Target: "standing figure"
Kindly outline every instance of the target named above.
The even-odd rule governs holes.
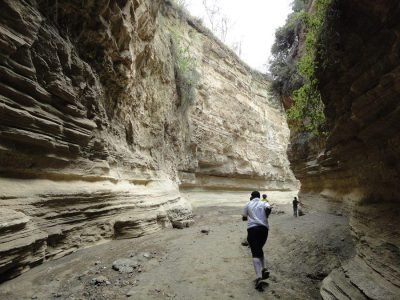
[[[262,197],[261,201],[266,202],[268,202],[267,195],[268,194],[263,194]]]
[[[242,219],[243,221],[247,221],[247,231],[248,233],[247,238],[251,251],[253,259],[253,264],[256,275],[255,288],[258,290],[262,290],[262,279],[267,279],[269,276],[269,272],[266,267],[263,249],[268,237],[269,226],[268,221],[268,217],[271,212],[271,208],[268,202],[264,202],[260,201],[260,194],[257,190],[251,193],[250,201],[245,206],[243,210]]]
[[[298,216],[298,206],[299,202],[297,198],[298,197],[294,197],[294,200],[292,201],[293,205],[293,210],[295,218],[296,217]]]

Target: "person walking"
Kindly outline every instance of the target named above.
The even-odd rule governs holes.
[[[268,194],[263,194],[262,197],[261,201],[266,202],[268,202],[267,195]]]
[[[292,201],[293,205],[293,210],[295,218],[296,217],[298,216],[298,204],[300,203],[297,198],[298,197],[294,197],[294,200]]]
[[[264,202],[260,200],[260,194],[257,190],[251,193],[250,201],[243,207],[242,220],[247,222],[247,233],[248,231],[247,239],[251,250],[253,263],[256,275],[255,288],[258,290],[262,290],[262,279],[267,279],[270,273],[265,263],[265,259],[263,251],[263,247],[267,241],[269,228],[268,217],[271,212],[271,208],[268,202]]]

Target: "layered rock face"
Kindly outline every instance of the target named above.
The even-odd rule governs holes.
[[[52,1],[4,0],[0,5],[0,279],[6,280],[48,259],[60,257],[78,249],[115,238],[136,237],[169,226],[183,227],[191,222],[191,206],[179,193],[179,187],[252,189],[257,188],[291,189],[297,187],[285,155],[288,132],[281,106],[266,94],[267,80],[262,75],[252,72],[204,29],[183,17],[168,2],[148,0],[96,1]],[[195,59],[199,78],[192,106],[183,107],[177,91],[176,70],[171,40],[171,30],[176,31],[183,44],[188,46]]]
[[[306,134],[298,134],[294,136],[290,151],[290,155],[296,177],[301,180],[302,193],[320,193],[329,199],[341,202],[348,210],[353,234],[356,242],[357,256],[340,269],[333,272],[324,281],[321,293],[324,299],[398,299],[400,295],[400,232],[397,225],[397,221],[400,210],[399,202],[400,148],[399,122],[400,118],[399,86],[400,52],[399,24],[400,8],[398,1],[341,1],[334,1],[329,11],[326,34],[330,37],[322,41],[326,56],[320,57],[320,66],[325,66],[318,75],[323,99],[328,120],[329,134],[326,140],[310,137]]]
[[[167,51],[170,45],[157,35],[157,24],[160,2],[146,1],[98,1],[82,5],[80,1],[58,1],[51,7],[47,1],[2,1],[1,6],[0,112],[1,210],[2,214],[0,232],[0,273],[3,281],[44,260],[65,255],[79,248],[114,238],[139,236],[172,224],[182,225],[191,218],[191,206],[181,197],[176,182],[173,167],[185,149],[185,128],[174,106],[173,72],[167,61],[168,55],[155,54],[156,46],[162,47],[160,51]],[[182,141],[170,147],[164,146],[174,140]]]
[[[210,36],[209,32],[199,24],[189,20],[190,26],[183,31],[182,37],[195,55],[200,76],[197,88],[197,95],[189,116],[191,128],[190,141],[191,153],[194,163],[191,168],[180,168],[179,177],[181,181],[181,188],[221,189],[228,190],[242,189],[249,190],[255,189],[266,190],[296,190],[298,185],[290,169],[286,154],[289,137],[289,133],[283,108],[278,99],[271,96],[268,93],[270,83],[264,75],[250,69],[239,60],[235,54],[230,51],[218,41]],[[168,19],[175,19],[171,14],[175,11],[167,11]]]

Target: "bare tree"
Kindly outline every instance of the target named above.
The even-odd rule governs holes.
[[[228,31],[230,27],[230,22],[226,16],[222,16],[220,22],[220,27],[219,29],[220,33],[220,37],[223,42],[225,42],[227,37]]]
[[[232,50],[240,57],[241,57],[242,51],[242,42],[240,39],[239,41],[233,42],[231,45]]]
[[[210,1],[206,0],[201,0],[206,14],[207,20],[210,24],[210,28],[214,34],[216,34],[221,41],[225,42],[227,38],[228,33],[231,26],[231,23],[228,17],[222,13],[221,8],[219,5],[219,1],[217,0]]]
[[[217,30],[217,19],[220,14],[220,7],[217,6],[217,2],[215,1],[211,4],[206,0],[202,0],[203,7],[204,7],[207,19],[210,24],[211,29],[215,34]]]
[[[233,24],[227,16],[223,13],[221,8],[219,4],[219,0],[202,0],[202,4],[204,8],[206,17],[206,22],[208,22],[211,30],[223,43],[227,44],[228,36],[230,31],[233,26]],[[239,41],[233,42],[229,44],[229,47],[240,57],[242,53],[242,43],[239,39]]]

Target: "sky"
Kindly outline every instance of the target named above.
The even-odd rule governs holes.
[[[241,42],[241,53],[240,57],[253,68],[265,73],[267,69],[266,65],[270,56],[270,50],[274,42],[276,29],[284,24],[287,17],[291,10],[291,0],[207,0],[208,6],[212,7],[215,2],[220,9],[220,15],[225,15],[228,20],[228,32],[225,43],[229,46],[235,43]],[[185,0],[186,6],[191,15],[202,18],[204,25],[209,26],[208,19],[203,4],[203,0]]]

